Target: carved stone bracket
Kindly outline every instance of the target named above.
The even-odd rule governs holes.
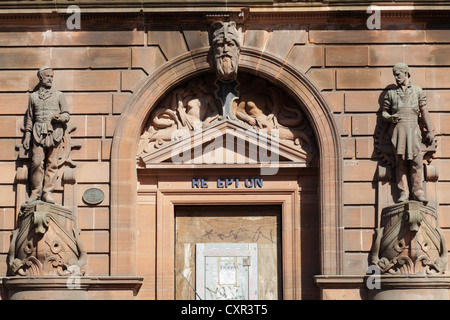
[[[369,263],[378,266],[383,274],[419,275],[444,274],[447,267],[447,252],[445,240],[440,229],[437,225],[437,215],[434,208],[427,206],[420,202],[414,201],[408,201],[385,208],[382,212],[381,223],[381,227],[376,229],[376,237],[370,253]]]
[[[18,228],[13,231],[10,248],[8,255],[9,275],[30,276],[47,276],[51,275],[64,276],[70,275],[74,273],[81,275],[85,274],[86,262],[86,253],[79,238],[78,231],[75,227],[74,217],[71,211],[58,205],[46,203],[41,201],[25,202],[21,207],[18,218]]]

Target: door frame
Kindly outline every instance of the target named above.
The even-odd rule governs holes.
[[[155,177],[155,172],[140,173],[141,182],[138,186],[138,211],[148,210],[148,203],[154,203],[155,219],[155,256],[156,298],[164,300],[175,299],[175,238],[176,206],[223,205],[238,205],[278,205],[281,209],[281,258],[282,298],[288,300],[301,299],[301,227],[300,223],[301,199],[303,192],[312,192],[308,189],[302,190],[299,186],[296,175],[289,181],[285,181],[286,175],[276,176],[270,180],[264,181],[264,188],[258,189],[229,189],[225,192],[221,189],[211,186],[207,189],[192,189],[192,173],[172,175],[166,175]],[[202,172],[203,176],[214,176],[214,169],[208,174],[208,170]]]

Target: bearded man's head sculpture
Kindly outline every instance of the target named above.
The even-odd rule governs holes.
[[[238,64],[240,49],[239,37],[235,22],[217,22],[213,24],[213,40],[212,38],[214,53],[215,65],[217,77],[220,81],[227,82],[235,80],[237,76]]]

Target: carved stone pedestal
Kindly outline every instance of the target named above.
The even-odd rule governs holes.
[[[38,201],[26,202],[21,206],[18,219],[18,228],[13,231],[10,248],[8,256],[9,275],[28,276],[64,276],[76,274],[81,275],[85,273],[86,257],[86,253],[82,245],[75,227],[75,220],[71,211],[59,205]]]
[[[374,283],[377,290],[371,290],[369,294],[373,299],[449,299],[448,290],[450,282],[448,277],[443,276],[447,266],[447,251],[444,238],[437,222],[438,218],[435,209],[417,201],[406,201],[383,209],[381,217],[381,227],[377,228],[377,232],[369,258],[369,264],[373,266],[378,267],[372,277],[378,276]]]

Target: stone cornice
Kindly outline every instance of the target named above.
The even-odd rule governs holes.
[[[151,24],[165,26],[169,25],[200,24],[208,25],[213,21],[219,19],[224,20],[231,19],[245,25],[246,23],[270,25],[276,23],[311,23],[325,21],[329,23],[338,22],[360,21],[364,22],[370,14],[365,7],[348,7],[344,9],[316,7],[277,8],[277,10],[262,7],[254,8],[216,8],[191,8],[182,11],[168,8],[133,10],[129,8],[121,10],[116,8],[102,9],[81,9],[82,18],[85,26],[92,24],[98,26],[104,23],[110,25],[113,19],[117,26],[124,23],[129,26],[138,24],[143,25]],[[53,25],[64,25],[71,12],[67,14],[66,9],[36,11],[22,10],[0,10],[0,24],[17,23],[16,27],[35,25],[37,21],[44,20],[46,26]],[[439,9],[421,8],[415,8],[404,6],[400,8],[391,6],[381,7],[380,16],[385,20],[393,23],[405,21],[431,21],[436,22],[441,20],[446,21],[450,16],[450,3],[447,7]]]
[[[83,12],[96,13],[134,13],[138,12],[151,13],[206,12],[227,12],[238,11],[244,8],[251,11],[261,13],[275,11],[279,14],[284,14],[306,12],[329,12],[352,11],[366,11],[368,6],[377,5],[384,11],[437,11],[450,9],[450,3],[446,1],[438,1],[424,0],[420,1],[388,0],[369,1],[333,0],[324,1],[270,0],[218,0],[212,1],[190,0],[139,0],[122,1],[100,0],[96,1],[90,0],[23,0],[21,1],[0,1],[0,14],[25,13],[65,13],[67,8],[72,5],[78,5]]]
[[[369,15],[368,11],[369,5],[373,4],[378,6],[382,18],[386,21],[398,22],[403,21],[431,21],[436,22],[450,17],[450,2],[436,1],[421,1],[409,2],[401,1],[396,3],[381,1],[374,2],[364,1],[347,1],[349,0],[316,2],[302,1],[289,1],[274,3],[270,0],[239,1],[230,2],[224,7],[222,1],[213,2],[209,1],[193,1],[180,4],[180,0],[171,0],[164,3],[152,0],[113,2],[106,6],[107,1],[77,0],[43,0],[39,1],[16,1],[0,2],[0,24],[18,23],[18,27],[37,24],[33,21],[45,20],[45,25],[65,25],[66,18],[74,12],[67,10],[68,6],[75,4],[79,6],[85,26],[98,22],[107,24],[114,20],[115,24],[142,25],[168,25],[196,24],[202,23],[207,25],[218,19],[232,19],[241,24],[250,23],[254,24],[293,23],[311,23],[323,21],[330,23],[342,21],[365,21]]]

